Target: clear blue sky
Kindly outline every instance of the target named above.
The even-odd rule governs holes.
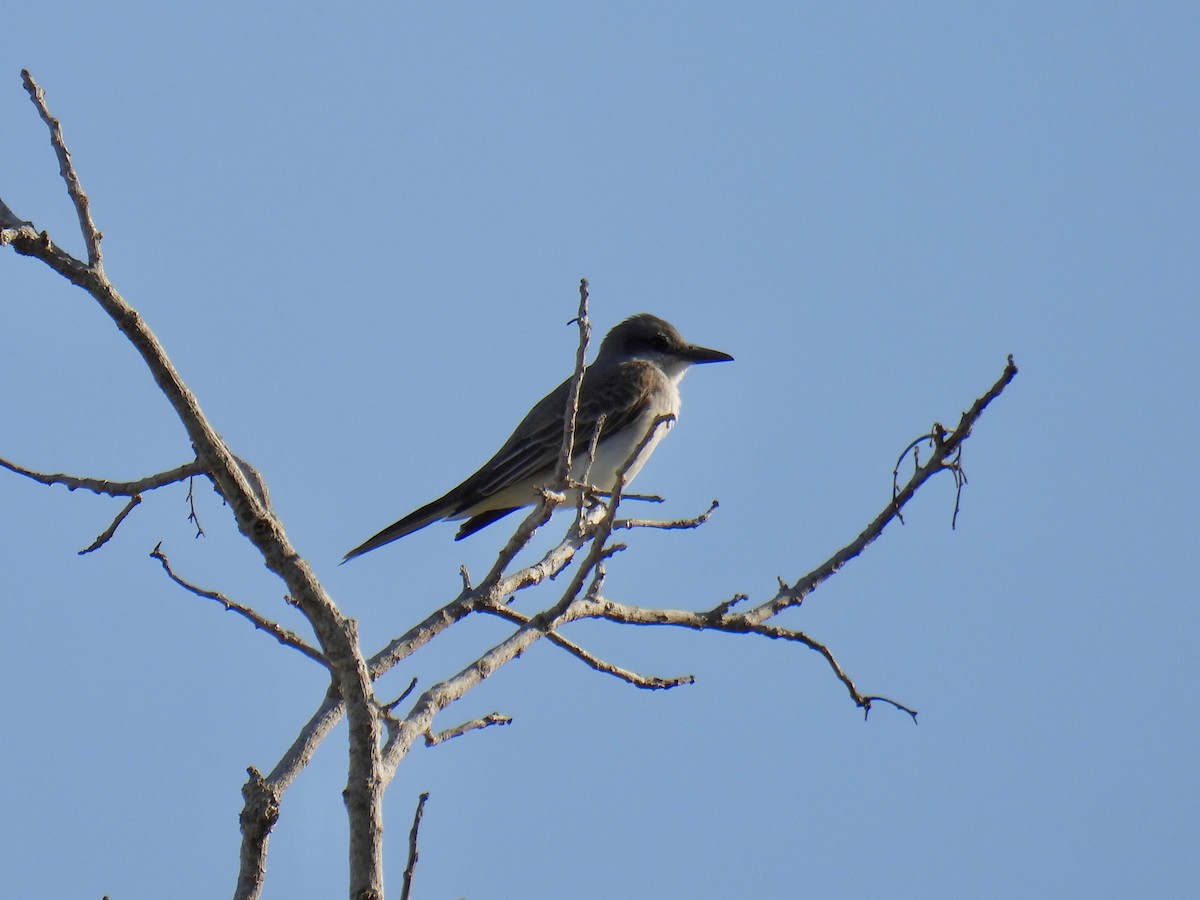
[[[103,232],[110,277],[151,323],[233,449],[262,468],[290,534],[373,649],[455,594],[460,563],[484,570],[505,534],[494,527],[461,544],[436,526],[340,569],[342,552],[468,474],[572,364],[577,279],[589,277],[597,329],[647,309],[738,360],[688,375],[682,420],[637,483],[668,498],[667,515],[694,514],[719,497],[720,513],[698,534],[636,534],[613,566],[608,593],[623,601],[704,609],[740,590],[760,599],[846,543],[887,501],[896,453],[935,420],[951,423],[1015,355],[1022,372],[969,440],[959,529],[950,531],[951,479],[930,485],[898,526],[787,620],[830,645],[860,687],[916,706],[921,724],[881,707],[866,724],[817,656],[757,640],[584,625],[569,634],[611,661],[652,674],[696,673],[695,686],[650,695],[599,675],[541,645],[443,716],[442,727],[497,709],[516,721],[410,757],[389,793],[389,891],[398,891],[411,806],[428,789],[417,897],[1182,897],[1194,891],[1198,817],[1196,465],[1200,262],[1200,13],[1196,4],[633,4],[239,4],[217,3],[14,6],[0,35],[0,197],[69,247],[82,249],[43,127],[20,85],[19,68],[32,69],[61,119]],[[0,893],[13,897],[209,898],[232,891],[245,766],[272,767],[325,689],[317,667],[169,583],[147,554],[159,539],[182,574],[301,627],[211,491],[198,498],[207,538],[194,541],[181,486],[151,494],[102,553],[78,558],[120,504],[0,475],[4,608],[0,662],[7,698],[0,772]],[[187,440],[133,353],[86,297],[32,261],[0,253],[0,454],[39,469],[127,479],[185,462]],[[268,898],[331,897],[345,893],[344,736],[339,731],[285,799],[269,862]],[[390,678],[382,692],[442,678],[506,633],[490,621],[470,623]]]

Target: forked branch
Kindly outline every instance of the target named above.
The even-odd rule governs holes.
[[[894,493],[892,500],[857,537],[812,571],[790,584],[782,583],[778,594],[746,614],[754,621],[763,622],[790,607],[800,605],[808,594],[866,549],[901,512],[920,487],[936,474],[945,470],[958,471],[960,464],[954,458],[989,404],[1000,395],[1017,374],[1018,370],[1011,354],[999,379],[963,414],[957,427],[950,433],[945,432],[935,441],[933,451],[928,461],[918,466],[906,484]]]

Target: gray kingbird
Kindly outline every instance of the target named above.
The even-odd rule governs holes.
[[[661,415],[677,416],[680,409],[679,383],[690,365],[733,360],[729,354],[687,343],[670,323],[646,313],[630,317],[611,329],[603,340],[594,363],[586,368],[580,391],[570,478],[580,481],[586,472],[589,485],[609,493],[615,485],[618,470],[628,461]],[[436,521],[467,519],[457,530],[456,541],[541,498],[540,488],[551,485],[561,449],[571,379],[567,379],[531,409],[497,453],[480,469],[448,493],[400,519],[346,554],[343,562],[417,531]],[[626,485],[634,478],[674,420],[661,424],[626,470]],[[588,449],[602,416],[595,456],[588,470]]]

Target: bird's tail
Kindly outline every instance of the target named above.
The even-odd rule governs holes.
[[[343,559],[342,563],[410,534],[446,517],[453,515],[457,512],[457,503],[453,491],[451,493],[420,508],[382,530],[358,546],[348,552]]]

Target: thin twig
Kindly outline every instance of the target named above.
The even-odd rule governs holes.
[[[46,103],[44,91],[27,70],[21,70],[23,83],[41,117],[50,130],[51,142],[60,164],[60,173],[66,184],[69,196],[75,208],[88,253],[88,265],[95,273],[101,274],[103,270],[101,244],[102,235],[92,219],[88,197],[84,192],[64,139],[60,122],[51,114]]]
[[[141,503],[141,495],[134,494],[105,530],[85,549],[78,551],[78,555],[85,555],[98,549],[108,542],[115,534],[116,530],[133,509]]]
[[[215,601],[223,605],[225,609],[239,614],[252,623],[257,629],[265,631],[277,639],[280,643],[293,648],[322,665],[328,666],[325,657],[298,635],[266,618],[251,608],[228,598],[220,593],[200,588],[180,578],[173,570],[159,543],[150,554],[151,558],[158,560],[169,578],[184,589],[198,596]]]
[[[602,597],[594,597],[580,603],[575,610],[576,618],[599,618],[618,623],[628,624],[682,627],[697,631],[717,631],[734,634],[754,634],[772,639],[798,643],[820,654],[847,690],[856,706],[868,711],[872,700],[884,700],[916,718],[916,711],[894,701],[862,694],[843,669],[830,649],[824,644],[797,630],[755,621],[751,613],[739,614],[718,613],[724,604],[709,612],[697,612],[675,609],[651,609],[627,605]]]
[[[585,533],[584,528],[585,510],[590,503],[593,495],[589,482],[590,476],[595,460],[600,438],[604,425],[607,420],[607,413],[600,413],[597,418],[589,444],[587,454],[587,462],[581,479],[577,480],[567,477],[567,487],[577,490],[577,499],[575,523],[576,533],[583,537]]]
[[[650,444],[661,427],[674,421],[676,417],[668,413],[656,417],[650,424],[645,434],[616,473],[615,482],[608,502],[598,508],[605,513],[595,524],[588,553],[582,564],[578,566],[568,586],[562,594],[558,603],[538,614],[530,622],[546,633],[553,629],[555,621],[564,614],[578,598],[586,578],[606,556],[605,546],[611,534],[616,510],[619,505],[629,469]]]
[[[729,599],[721,602],[711,610],[705,614],[716,619],[729,613],[734,606],[749,599],[749,595],[744,593],[738,593]]]
[[[167,471],[124,482],[58,473],[50,474],[31,470],[0,457],[0,467],[44,485],[49,486],[61,485],[72,491],[83,489],[102,496],[119,497],[128,497],[129,501],[121,510],[106,530],[99,535],[89,546],[78,553],[83,555],[97,550],[110,540],[124,520],[142,500],[142,493],[192,478],[205,471],[198,459]],[[192,499],[192,488],[189,480],[188,499]]]
[[[189,513],[186,520],[190,522],[196,527],[195,539],[205,536],[205,533],[199,520],[196,506],[194,488],[194,478],[188,480],[188,489],[186,497],[186,501],[189,507]]]
[[[622,492],[622,502],[633,501],[647,502],[660,504],[665,502],[665,498],[659,495],[632,493],[628,493]],[[611,492],[595,489],[590,490],[596,497],[603,498],[611,498]],[[580,486],[587,487],[585,484]]]
[[[573,524],[559,544],[552,548],[536,563],[524,567],[494,582],[486,582],[474,592],[483,602],[489,602],[505,597],[509,597],[518,591],[539,584],[548,579],[553,580],[572,562],[576,553],[591,540],[591,533],[597,523],[607,515],[607,508],[601,504],[586,511],[582,525]]]
[[[206,473],[203,464],[195,460],[170,470],[132,481],[118,481],[76,476],[61,473],[51,474],[42,473],[27,469],[0,457],[1,467],[47,486],[61,485],[72,491],[83,489],[99,495],[129,497],[185,480],[190,477]]]
[[[449,729],[436,733],[428,730],[425,734],[425,743],[427,747],[432,747],[444,742],[463,735],[471,731],[482,729],[494,725],[506,725],[511,724],[512,718],[494,711],[486,716],[474,719]]]
[[[521,655],[538,640],[575,617],[573,608],[579,601],[585,579],[605,557],[605,543],[610,535],[614,512],[618,505],[629,468],[655,436],[658,429],[676,417],[668,414],[659,416],[651,423],[646,434],[617,472],[610,503],[595,507],[596,519],[589,552],[556,604],[538,614],[507,638],[484,653],[464,669],[425,691],[398,727],[390,730],[381,754],[384,782],[390,782],[400,762],[407,754],[418,736],[430,737],[432,721],[439,711],[455,701],[498,669]]]
[[[688,675],[669,677],[641,675],[600,659],[557,631],[551,631],[546,634],[547,639],[577,658],[594,670],[615,677],[641,689],[654,690],[667,689],[696,682],[694,676]],[[528,624],[532,618],[510,607],[501,605],[480,606],[480,611],[488,613],[518,624]]]
[[[712,514],[719,506],[718,500],[713,500],[706,511],[694,517],[666,521],[630,518],[618,519],[613,526],[613,530],[640,528],[649,528],[669,530],[692,529],[696,528],[708,521]]]
[[[965,470],[962,466],[963,447],[961,445],[952,459],[947,462],[947,467],[952,471],[956,487],[954,508],[952,514],[951,529],[955,530],[959,513],[963,488],[967,485],[968,481]]]
[[[524,519],[499,553],[495,562],[480,586],[480,593],[486,594],[501,580],[503,574],[516,556],[529,542],[535,532],[548,522],[554,511],[566,499],[561,490],[568,484],[578,411],[579,396],[586,367],[585,363],[590,331],[590,323],[587,316],[588,290],[587,279],[580,279],[580,301],[577,317],[570,321],[579,323],[580,339],[577,347],[575,367],[564,413],[563,440],[555,470],[554,488],[546,487],[541,490],[541,500]]]
[[[485,652],[459,672],[433,685],[422,694],[396,730],[391,734],[382,750],[382,765],[385,784],[393,778],[400,763],[411,749],[415,741],[429,732],[433,718],[442,710],[463,696],[497,670],[520,656],[547,633],[559,627],[574,618],[574,611],[568,608],[573,595],[566,594],[556,607],[543,613]],[[596,512],[606,512],[606,507],[597,507]],[[544,624],[540,619],[549,619]]]
[[[909,714],[913,720],[914,724],[918,724],[918,712],[914,709],[889,698],[881,696],[873,695],[864,697],[862,705],[864,712],[864,719],[868,718],[873,703],[878,702],[889,704],[898,710]]]
[[[411,888],[415,866],[418,860],[418,834],[424,807],[429,797],[429,792],[424,792],[419,795],[418,803],[416,807],[409,837],[409,849],[408,858],[402,879],[401,900],[410,900]]]
[[[799,605],[808,594],[866,549],[900,513],[922,485],[935,474],[954,465],[947,462],[957,452],[988,405],[1002,393],[1019,371],[1010,355],[1002,375],[984,395],[976,400],[962,416],[956,429],[948,431],[937,426],[936,430],[942,437],[934,442],[934,450],[929,460],[918,468],[903,488],[895,494],[892,500],[857,537],[816,568],[790,585],[781,583],[779,593],[746,614],[761,623],[790,607]],[[910,444],[905,452],[927,439],[927,435]]]
[[[578,325],[580,336],[577,349],[575,368],[568,393],[567,403],[564,417],[562,451],[556,464],[555,481],[558,486],[566,483],[571,469],[580,394],[586,369],[585,363],[591,328],[588,312],[588,281],[584,277],[579,284],[580,299],[577,315],[572,321]]]
[[[390,711],[392,710],[412,694],[418,682],[418,678],[413,676],[410,682],[403,692],[394,700],[389,703],[383,705],[384,709]]]

